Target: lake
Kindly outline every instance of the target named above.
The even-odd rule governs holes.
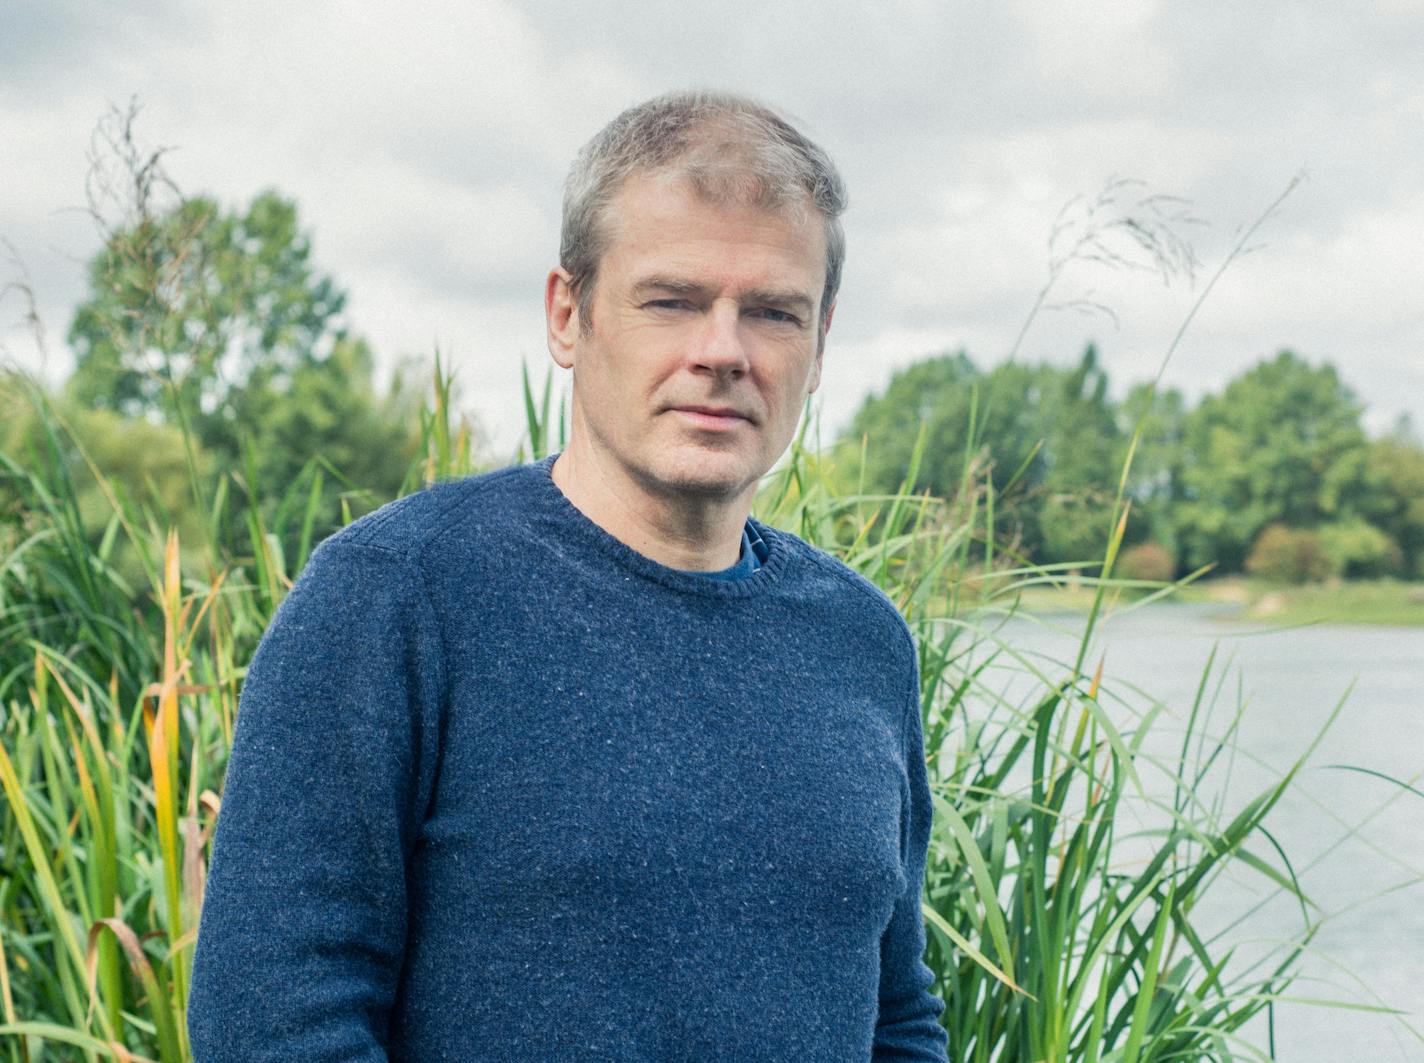
[[[1218,647],[1212,687],[1217,692],[1209,732],[1218,735],[1244,703],[1230,776],[1222,763],[1198,797],[1225,792],[1227,820],[1303,754],[1343,697],[1344,708],[1291,788],[1264,823],[1289,857],[1308,896],[1327,918],[1287,996],[1399,1007],[1414,1027],[1424,1032],[1424,798],[1373,776],[1329,765],[1348,765],[1393,776],[1424,792],[1424,628],[1317,626],[1281,630],[1231,620],[1231,606],[1158,603],[1110,617],[1097,632],[1085,671],[1105,661],[1102,702],[1119,726],[1132,727],[1133,713],[1160,699],[1171,712],[1144,749],[1175,761],[1181,731],[1213,646]],[[1343,1060],[1424,1061],[1424,1047],[1388,1016],[1299,1003],[1282,1003],[1275,1012],[1276,1058],[1289,1063],[1338,1063]],[[1303,924],[1300,906],[1266,879],[1240,866],[1218,882],[1197,909],[1204,923],[1251,955],[1300,935]],[[1007,620],[997,635],[1015,650],[1071,664],[1084,619],[1071,614]],[[1006,667],[994,679],[1017,703],[1032,687]],[[1162,775],[1144,771],[1143,783],[1158,796],[1171,795]],[[1254,851],[1279,866],[1267,843],[1258,840]],[[1264,1046],[1264,1019],[1250,1030]]]

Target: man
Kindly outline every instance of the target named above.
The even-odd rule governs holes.
[[[549,273],[544,300],[552,357],[574,373],[569,447],[555,458],[440,485],[387,505],[323,541],[278,611],[248,671],[214,844],[195,962],[188,1022],[198,1063],[238,1060],[800,1061],[945,1060],[942,1001],[930,993],[920,898],[930,820],[914,642],[883,593],[830,556],[748,516],[756,486],[790,442],[807,395],[817,386],[843,258],[843,185],[827,155],[770,110],[745,98],[693,93],[661,97],[621,114],[578,155],[567,185],[560,266]]]

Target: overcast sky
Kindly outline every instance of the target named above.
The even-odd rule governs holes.
[[[206,4],[152,0],[97,6],[70,0],[0,0],[0,231],[16,252],[0,259],[0,282],[28,276],[49,334],[48,380],[59,381],[73,364],[62,342],[99,238],[82,208],[91,131],[111,104],[141,101],[138,135],[147,146],[171,146],[167,169],[186,193],[208,193],[235,209],[269,186],[296,200],[318,264],[349,293],[348,322],[376,348],[384,377],[397,357],[444,351],[456,368],[464,402],[502,448],[518,441],[520,357],[544,374],[543,277],[556,260],[562,178],[576,149],[624,106],[675,87],[707,86],[757,94],[790,115],[837,160],[849,184],[848,259],[818,399],[828,433],[898,366],[960,347],[984,367],[1006,358],[1048,274],[1055,218],[1081,225],[1083,204],[1118,177],[1122,203],[1153,194],[1183,197],[1195,222],[1177,224],[1200,260],[1194,279],[1082,262],[1067,266],[1016,357],[1070,363],[1094,340],[1118,392],[1156,373],[1176,331],[1233,244],[1301,172],[1306,175],[1217,282],[1166,369],[1165,380],[1194,398],[1287,346],[1311,361],[1332,360],[1367,406],[1367,426],[1381,432],[1405,411],[1424,427],[1424,4],[1411,0],[1354,5],[1314,2],[1219,5],[1109,2],[893,3],[427,3],[402,6],[352,2]],[[14,292],[0,302],[4,358],[40,367]]]

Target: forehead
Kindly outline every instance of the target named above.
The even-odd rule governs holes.
[[[741,195],[709,195],[695,182],[675,172],[638,172],[626,178],[605,209],[601,218],[603,267],[631,267],[650,258],[680,258],[706,263],[731,257],[786,273],[805,274],[805,282],[820,286],[826,269],[826,239],[824,219],[809,199],[770,207],[761,203],[753,188],[744,184]]]

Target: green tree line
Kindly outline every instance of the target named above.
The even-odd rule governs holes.
[[[1179,391],[1139,384],[1115,401],[1094,347],[1089,345],[1074,366],[1008,363],[983,371],[964,352],[929,358],[897,371],[883,392],[865,400],[841,443],[846,461],[867,454],[858,471],[868,490],[889,491],[900,485],[921,432],[926,443],[914,480],[915,489],[948,498],[957,492],[966,454],[984,464],[999,499],[1004,545],[1041,564],[1079,562],[1099,556],[1111,530],[1112,506],[1120,472],[1135,437],[1127,490],[1134,506],[1120,572],[1162,580],[1213,564],[1220,573],[1245,571],[1285,582],[1340,577],[1424,577],[1424,450],[1405,418],[1384,438],[1370,439],[1361,424],[1363,407],[1332,364],[1311,365],[1289,349],[1263,360],[1191,406]]]

